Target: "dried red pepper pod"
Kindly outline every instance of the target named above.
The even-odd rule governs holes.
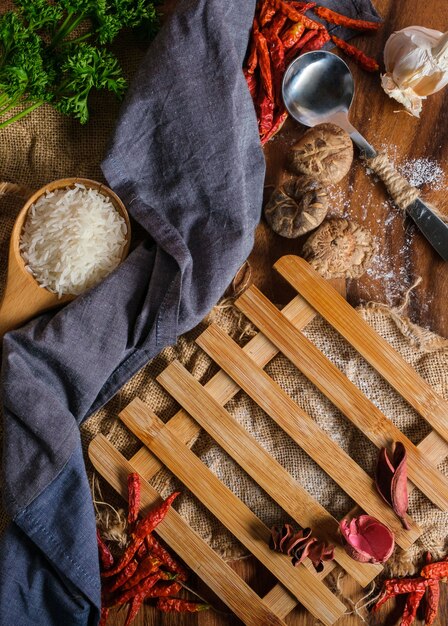
[[[146,597],[151,590],[161,578],[160,572],[158,572],[148,577],[130,589],[122,590],[114,596],[110,596],[105,600],[104,605],[108,608],[125,604],[133,598],[139,596]]]
[[[261,136],[261,140],[262,146],[273,137],[281,128],[289,115],[283,106],[277,113],[272,126],[270,130],[265,134]]]
[[[132,529],[134,525],[138,518],[140,506],[141,496],[141,488],[140,477],[138,473],[134,472],[129,474],[127,479],[128,489],[128,513],[127,518],[128,526]]]
[[[312,9],[316,6],[316,2],[304,2],[296,1],[292,0],[294,1],[289,2],[289,4],[302,13],[304,13]]]
[[[345,16],[329,9],[325,7],[317,7],[314,11],[316,15],[328,22],[334,24],[357,30],[378,30],[381,26],[381,22],[375,22],[356,19]]]
[[[138,596],[132,598],[130,602],[130,606],[129,607],[128,612],[124,626],[130,626],[136,617],[144,601],[144,597]]]
[[[381,448],[378,458],[376,469],[375,480],[376,488],[384,500],[392,507],[394,511],[401,520],[404,527],[408,530],[410,527],[406,519],[406,514],[408,507],[407,474],[407,456],[405,446],[400,442],[396,442],[393,454],[390,458],[386,448]]]
[[[276,13],[276,9],[272,1],[273,0],[262,0],[261,4],[260,17],[260,23],[261,27],[265,26],[269,22],[270,22]]]
[[[277,14],[268,28],[264,29],[264,33],[267,38],[271,35],[279,35],[288,18],[282,14]]]
[[[258,114],[259,132],[261,136],[267,133],[271,130],[273,124],[274,104],[273,100],[269,98],[266,94],[263,94],[257,104]]]
[[[132,534],[131,542],[126,549],[119,562],[116,566],[102,574],[103,577],[108,577],[116,574],[124,568],[131,561],[148,534],[149,534],[162,522],[169,510],[174,500],[181,492],[174,492],[158,507],[148,512],[146,516],[136,526],[135,530]]]
[[[185,568],[172,557],[169,553],[157,540],[152,534],[147,537],[147,545],[152,555],[158,558],[162,564],[170,571],[177,574],[179,580],[186,581],[188,577],[188,574]]]
[[[252,99],[255,99],[258,87],[258,83],[255,75],[253,74],[249,74],[246,69],[243,70],[246,80]]]
[[[320,50],[330,39],[330,35],[326,29],[322,29],[317,36],[311,39],[304,45],[302,49],[302,53],[304,53],[316,50]]]
[[[418,609],[426,592],[425,588],[421,589],[419,588],[408,595],[402,616],[401,622],[400,626],[411,626],[415,619],[417,614]]]
[[[297,22],[291,26],[282,34],[281,41],[285,49],[291,48],[300,38],[305,31],[305,27],[303,23]]]
[[[172,596],[180,592],[182,586],[179,582],[175,582],[168,585],[159,583],[152,587],[145,596],[146,598],[155,597],[165,597]]]
[[[281,89],[281,85],[284,73],[286,68],[285,63],[285,51],[281,40],[277,34],[270,34],[267,40],[270,53],[273,72],[273,84],[274,102],[279,105],[282,105]]]
[[[311,29],[319,29],[323,28],[323,25],[309,18],[298,11],[292,6],[288,4],[283,0],[273,0],[277,9],[278,10],[289,18],[292,22],[299,22],[303,23],[306,28]]]
[[[448,582],[448,556],[446,559],[438,562],[432,563],[425,565],[421,571],[421,576],[427,579],[432,579],[441,581]]]
[[[156,608],[164,612],[169,612],[192,613],[198,612],[210,609],[212,607],[208,604],[204,603],[189,602],[185,600],[181,599],[171,598],[159,598],[156,605]]]
[[[258,62],[260,71],[261,81],[265,91],[270,100],[273,100],[273,88],[271,67],[271,63],[267,41],[264,35],[260,31],[256,31],[254,35],[256,43],[258,56]]]
[[[285,62],[286,66],[293,60],[309,41],[317,37],[320,31],[314,30],[309,30],[304,33],[294,46],[290,48],[286,56]]]
[[[139,564],[137,569],[136,567],[128,576],[122,587],[123,591],[131,588],[137,584],[142,580],[157,571],[161,565],[161,561],[155,557],[149,555]]]
[[[123,586],[123,590],[125,588],[124,586],[138,568],[139,564],[136,560],[132,560],[117,576],[115,580],[109,583],[109,578],[103,588],[106,594],[111,593]]]
[[[113,566],[114,562],[113,556],[108,547],[103,540],[98,529],[96,531],[97,536],[97,540],[99,555],[101,568],[104,570],[108,570]]]
[[[333,35],[332,34],[331,38],[335,44],[349,56],[355,60],[364,70],[371,72],[375,72],[379,70],[379,66],[375,59],[368,56],[356,47]]]
[[[383,584],[382,593],[379,599],[373,607],[372,610],[374,612],[378,611],[381,606],[386,603],[389,599],[399,595],[411,593],[418,591],[424,590],[429,586],[430,581],[421,577],[415,578],[396,578],[385,580]]]
[[[247,59],[246,67],[248,74],[253,74],[257,66],[258,62],[258,58],[256,42],[254,35],[259,29],[257,18],[255,15],[253,22],[252,30],[249,47],[249,51]]]
[[[439,580],[431,580],[428,589],[427,601],[425,611],[425,626],[431,626],[434,622],[437,617],[440,597],[440,585]]]

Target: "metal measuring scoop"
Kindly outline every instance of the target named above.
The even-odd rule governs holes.
[[[382,171],[375,169],[375,160],[372,165],[371,161],[378,153],[349,122],[348,114],[354,95],[354,81],[350,69],[341,58],[327,51],[320,50],[307,53],[297,58],[290,64],[285,73],[282,86],[283,100],[290,115],[299,122],[307,126],[313,126],[325,122],[331,122],[344,129],[361,151],[361,155],[378,175],[382,178],[394,200],[399,204],[390,179],[401,180],[405,186],[412,190],[411,186],[395,171],[390,163],[387,164],[387,175]],[[413,220],[426,238],[444,260],[448,261],[448,226],[430,207],[417,197],[403,207]]]

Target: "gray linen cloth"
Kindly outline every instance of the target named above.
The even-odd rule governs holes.
[[[2,382],[4,417],[4,496],[7,508],[14,521],[0,542],[0,624],[5,626],[97,624],[99,616],[100,584],[94,514],[81,451],[79,424],[113,395],[144,364],[183,333],[197,324],[218,300],[253,246],[254,230],[260,218],[265,167],[253,106],[242,71],[256,0],[183,0],[154,41],[127,97],[109,152],[103,164],[104,174],[148,236],[108,278],[56,314],[46,314],[21,329],[5,335],[3,347]],[[337,3],[344,13],[375,19],[376,15],[368,1]]]

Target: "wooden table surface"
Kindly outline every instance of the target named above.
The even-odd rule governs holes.
[[[380,247],[371,272],[358,280],[347,282],[348,299],[354,306],[370,301],[383,302],[391,306],[400,306],[405,300],[406,293],[420,275],[423,281],[409,294],[404,311],[414,322],[448,337],[448,322],[446,302],[448,290],[448,274],[446,266],[417,231],[388,201],[383,187],[367,176],[359,163],[355,163],[349,175],[332,192],[331,215],[351,217],[364,224],[377,238]],[[448,196],[446,192],[448,176],[448,125],[447,121],[448,89],[428,98],[419,119],[398,111],[401,107],[385,95],[379,85],[379,76],[366,74],[350,63],[356,82],[356,94],[351,113],[352,124],[377,148],[387,148],[397,164],[402,165],[418,158],[428,158],[444,171],[445,177],[423,187],[426,198],[448,215]],[[369,54],[380,58],[386,40],[390,33],[406,26],[417,24],[444,31],[448,24],[448,4],[446,0],[423,2],[419,0],[376,0],[376,6],[384,19],[383,29],[373,36],[361,36],[357,38],[358,45]],[[286,303],[293,294],[271,269],[275,260],[284,254],[300,252],[303,240],[287,240],[272,234],[263,221],[257,231],[256,244],[250,260],[256,284],[275,302]],[[183,616],[163,615],[145,607],[135,621],[135,626],[233,626],[240,623],[233,615],[212,612]],[[266,146],[267,171],[266,185],[275,184],[279,179],[285,155],[289,147],[305,130],[289,120],[282,133]],[[266,593],[274,584],[273,578],[251,558],[233,564],[234,569],[260,594]],[[401,602],[396,605],[389,603],[369,624],[391,626],[398,623],[403,606]],[[312,626],[317,622],[299,606],[285,620],[292,626]],[[434,626],[445,626],[448,622],[448,591],[444,584],[440,606],[440,615]],[[222,610],[227,611],[198,580],[193,580],[192,585]],[[108,623],[112,626],[122,626],[127,612],[112,613]],[[352,626],[362,623],[358,616],[348,615],[337,622],[342,626]],[[346,590],[358,598],[365,593],[352,583],[341,582]]]

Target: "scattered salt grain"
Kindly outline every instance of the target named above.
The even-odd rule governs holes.
[[[417,159],[408,160],[397,167],[399,171],[414,187],[420,187],[425,184],[431,185],[431,189],[439,190],[442,188],[444,181],[444,171],[435,160],[428,158],[419,158]]]

